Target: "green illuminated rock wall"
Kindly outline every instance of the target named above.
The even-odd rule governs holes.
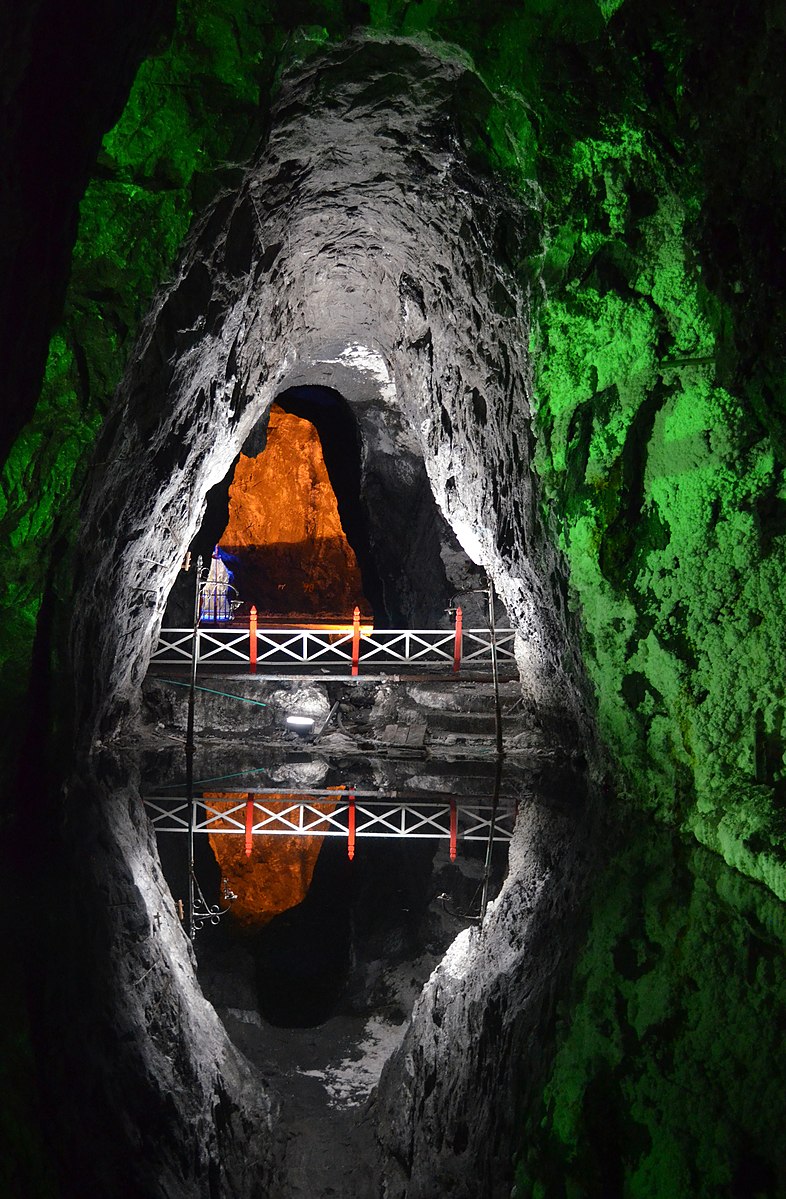
[[[784,238],[783,219],[771,197],[783,150],[767,150],[763,133],[775,116],[786,34],[774,8],[728,34],[716,9],[704,16],[634,3],[470,4],[468,0],[259,6],[238,0],[184,0],[170,47],[142,66],[122,119],[106,136],[93,181],[84,197],[66,312],[52,345],[38,413],[14,447],[1,479],[0,519],[10,550],[3,582],[0,658],[7,679],[23,677],[52,546],[71,525],[85,459],[149,297],[170,268],[194,212],[233,178],[263,131],[269,88],[280,62],[362,22],[393,33],[442,38],[470,52],[499,99],[479,152],[543,209],[543,228],[520,267],[534,281],[537,461],[546,520],[568,563],[603,740],[616,761],[615,783],[629,801],[681,826],[786,897],[781,809],[784,798],[783,573],[786,526],[782,385],[776,360],[783,343],[784,287],[775,251]]]
[[[686,828],[736,866],[786,897],[783,843],[783,748],[784,500],[783,385],[771,356],[782,342],[783,290],[767,289],[766,244],[782,243],[783,227],[759,230],[760,246],[745,246],[747,226],[760,215],[740,188],[767,197],[773,164],[760,161],[762,129],[739,127],[740,113],[767,112],[768,88],[778,85],[762,69],[773,48],[752,38],[739,75],[713,69],[718,34],[709,20],[677,38],[665,38],[631,61],[627,88],[549,167],[543,297],[536,339],[538,466],[552,529],[570,564],[573,592],[584,629],[584,658],[595,686],[601,735],[623,770],[615,781],[630,801]],[[738,245],[724,276],[713,255],[732,224]],[[728,204],[718,225],[719,191]]]
[[[786,1015],[786,920],[782,904],[759,885],[749,882],[705,850],[653,839],[650,827],[639,827],[597,887],[590,932],[574,978],[572,995],[560,1005],[557,1033],[557,1052],[541,1110],[528,1121],[515,1192],[519,1199],[661,1199],[783,1195],[786,1186],[786,1163],[780,1147],[783,1114],[782,1081],[786,1065],[783,1038]]]
[[[0,689],[11,720],[18,711],[46,580],[52,564],[70,542],[87,459],[141,319],[156,286],[166,277],[194,212],[233,177],[233,167],[247,158],[264,125],[264,107],[259,104],[269,88],[275,56],[282,39],[265,5],[183,1],[175,33],[167,49],[142,64],[121,119],[106,135],[93,178],[81,202],[79,230],[72,257],[71,278],[62,322],[51,341],[42,391],[34,417],[14,445],[0,477],[0,530],[7,549],[0,592]]]

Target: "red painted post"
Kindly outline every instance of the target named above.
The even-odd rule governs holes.
[[[462,652],[463,618],[462,607],[456,607],[455,620],[454,660],[453,669],[454,673],[458,673],[460,669]]]
[[[257,667],[257,609],[253,604],[250,611],[249,630],[249,670],[250,674],[255,674]]]
[[[354,858],[355,854],[356,826],[356,820],[355,797],[354,790],[352,787],[349,792],[348,807],[348,857],[351,862]]]
[[[352,676],[357,676],[359,672],[359,657],[360,635],[360,610],[357,605],[354,609],[353,620],[352,659]]]
[[[247,796],[245,819],[245,856],[250,858],[252,851],[253,826],[254,820],[254,800],[249,796]]]
[[[450,799],[450,861],[455,862],[457,854],[457,809],[455,799]]]

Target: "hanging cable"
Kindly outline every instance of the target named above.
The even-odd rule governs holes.
[[[205,687],[180,680],[171,679],[160,676],[154,676],[158,681],[177,686],[192,688],[197,691],[205,692],[233,699],[258,706],[267,707],[268,703],[239,695]]]

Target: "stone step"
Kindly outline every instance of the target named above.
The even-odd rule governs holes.
[[[493,710],[495,700],[493,683],[491,681],[480,683],[453,683],[449,681],[435,684],[425,683],[402,685],[402,691],[412,702],[429,714],[434,709],[456,711],[482,711]],[[521,698],[521,685],[517,682],[500,683],[500,700],[503,710],[510,708]],[[522,710],[525,705],[519,705],[517,712]]]

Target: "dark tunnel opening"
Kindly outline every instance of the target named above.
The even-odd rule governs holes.
[[[416,846],[381,841],[366,843],[355,861],[348,860],[345,844],[329,838],[322,845],[306,897],[259,928],[242,928],[230,920],[199,930],[199,975],[207,997],[223,1006],[232,995],[233,980],[243,976],[259,1015],[269,1026],[284,1028],[319,1027],[335,1016],[359,1014],[380,1000],[373,987],[382,973],[422,954],[430,930],[429,906],[433,901],[434,846],[424,842]],[[220,898],[222,884],[218,867],[203,852],[201,865],[208,895]],[[402,1020],[405,1012],[394,1013]]]
[[[364,445],[367,434],[342,393],[327,386],[309,385],[284,389],[254,428],[224,478],[208,492],[202,524],[190,544],[191,559],[209,566],[217,545],[240,602],[238,617],[247,619],[251,604],[273,619],[308,619],[309,615],[350,620],[356,601],[377,628],[441,627],[456,585],[448,581],[443,553],[448,546],[454,560],[462,558],[461,572],[470,577],[475,569],[461,551],[434,498],[422,459],[403,449],[401,458]],[[322,484],[312,478],[312,497],[326,488],[334,515],[327,517],[330,533],[322,538],[318,528],[320,499],[314,498],[314,511],[306,513],[301,531],[287,539],[284,530],[298,504],[309,505],[309,491],[297,477],[307,459],[328,475]],[[279,474],[254,481],[253,470],[264,468],[267,454],[286,421],[300,424],[312,434]],[[170,593],[164,620],[165,627],[188,627],[192,623],[194,604],[192,576],[181,572]],[[249,499],[267,530],[256,538],[245,532],[242,545],[231,544],[238,524],[232,512]],[[359,571],[355,584],[348,577]]]

